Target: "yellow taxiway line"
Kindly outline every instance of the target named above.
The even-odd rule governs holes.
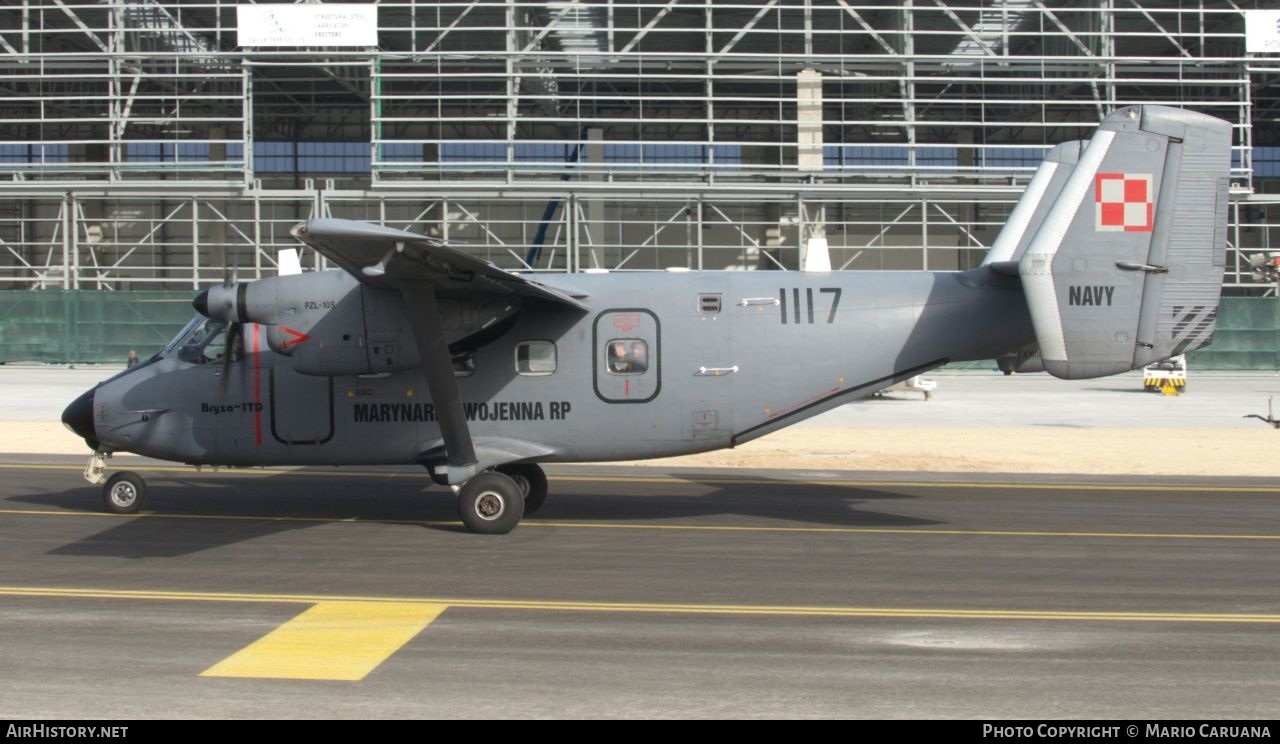
[[[372,596],[245,593],[6,586],[0,586],[0,595],[17,597],[285,604],[354,604],[387,605],[397,614],[410,605],[422,608],[422,617],[438,608],[606,613],[649,613],[699,615],[735,615],[797,617],[896,618],[924,619],[1053,620],[1235,623],[1280,624],[1280,613],[1231,613],[993,609],[858,607],[852,606],[727,605],[711,604],[583,601],[567,601],[446,597],[417,598]],[[343,607],[340,612],[349,614],[352,610]]]
[[[724,605],[677,603],[525,600],[450,597],[424,598],[240,593],[7,586],[0,586],[0,596],[54,599],[308,605],[304,611],[252,643],[203,671],[200,676],[247,678],[360,681],[450,608],[489,610],[672,615],[861,618],[919,620],[955,619],[959,620],[1259,624],[1280,624],[1280,614],[1124,611],[861,607],[849,606]]]
[[[521,521],[521,528],[559,528],[566,529],[698,532],[832,534],[868,534],[926,536],[1074,538],[1109,539],[1153,539],[1259,541],[1280,541],[1280,535],[1209,533],[1164,533],[1012,530],[874,528],[751,525],[707,525],[545,521],[531,518]],[[99,511],[16,509],[0,509],[0,515],[47,517],[82,517],[124,520],[151,519],[301,523],[307,524],[345,523],[421,526],[462,526],[460,521],[438,520],[385,519],[374,517],[313,517],[278,515],[232,515],[149,512],[123,515]]]
[[[1133,484],[1075,484],[1019,483],[951,481],[917,481],[841,479],[773,479],[714,476],[609,476],[548,474],[549,480],[559,482],[638,483],[680,485],[724,485],[831,486],[861,488],[909,487],[914,488],[1064,491],[1155,492],[1207,492],[1280,494],[1280,487],[1248,486]],[[192,466],[156,465],[139,464],[133,467],[126,467],[123,461],[108,468],[108,472],[132,469],[140,472],[229,475],[238,476],[265,475],[270,476],[289,475],[315,477],[377,478],[383,479],[406,478],[428,482],[423,471],[377,471],[346,469],[321,470],[311,468],[268,468],[264,467],[226,468],[207,467],[199,470]],[[84,471],[81,465],[0,463],[0,470],[53,470],[78,473]]]

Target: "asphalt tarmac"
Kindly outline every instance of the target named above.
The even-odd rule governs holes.
[[[105,515],[99,489],[81,480],[82,458],[8,456],[0,471],[0,717],[469,717],[1272,717],[1280,694],[1280,483],[1258,480],[879,474],[736,470],[660,472],[652,468],[554,468],[547,505],[508,536],[476,536],[462,531],[451,495],[412,470],[204,471],[144,462],[151,493],[141,516]]]

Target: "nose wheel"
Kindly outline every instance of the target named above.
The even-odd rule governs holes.
[[[107,479],[103,489],[104,502],[108,512],[119,514],[132,514],[137,512],[141,507],[146,495],[146,485],[144,480],[136,473],[129,471],[122,471],[114,474]]]

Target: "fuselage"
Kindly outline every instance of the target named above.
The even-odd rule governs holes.
[[[520,459],[583,461],[641,459],[730,447],[817,414],[949,361],[991,359],[1032,343],[1034,336],[1018,281],[981,269],[959,273],[668,272],[539,276],[540,283],[585,298],[585,314],[541,301],[526,301],[496,335],[455,356],[457,379],[472,437],[488,442],[511,442]],[[149,361],[101,384],[79,403],[92,408],[92,437],[102,450],[130,452],[188,463],[234,465],[411,463],[442,445],[436,415],[420,368],[346,375],[301,374],[293,357],[270,349],[267,326],[246,324],[242,352],[225,364],[181,353],[183,338]],[[338,292],[362,292],[355,279],[328,278]],[[412,338],[396,338],[396,354],[413,356]],[[372,355],[376,337],[354,339]]]

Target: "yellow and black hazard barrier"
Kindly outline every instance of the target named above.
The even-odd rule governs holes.
[[[1185,391],[1186,380],[1177,378],[1144,378],[1144,389],[1151,392],[1161,392],[1166,395],[1177,395]]]

